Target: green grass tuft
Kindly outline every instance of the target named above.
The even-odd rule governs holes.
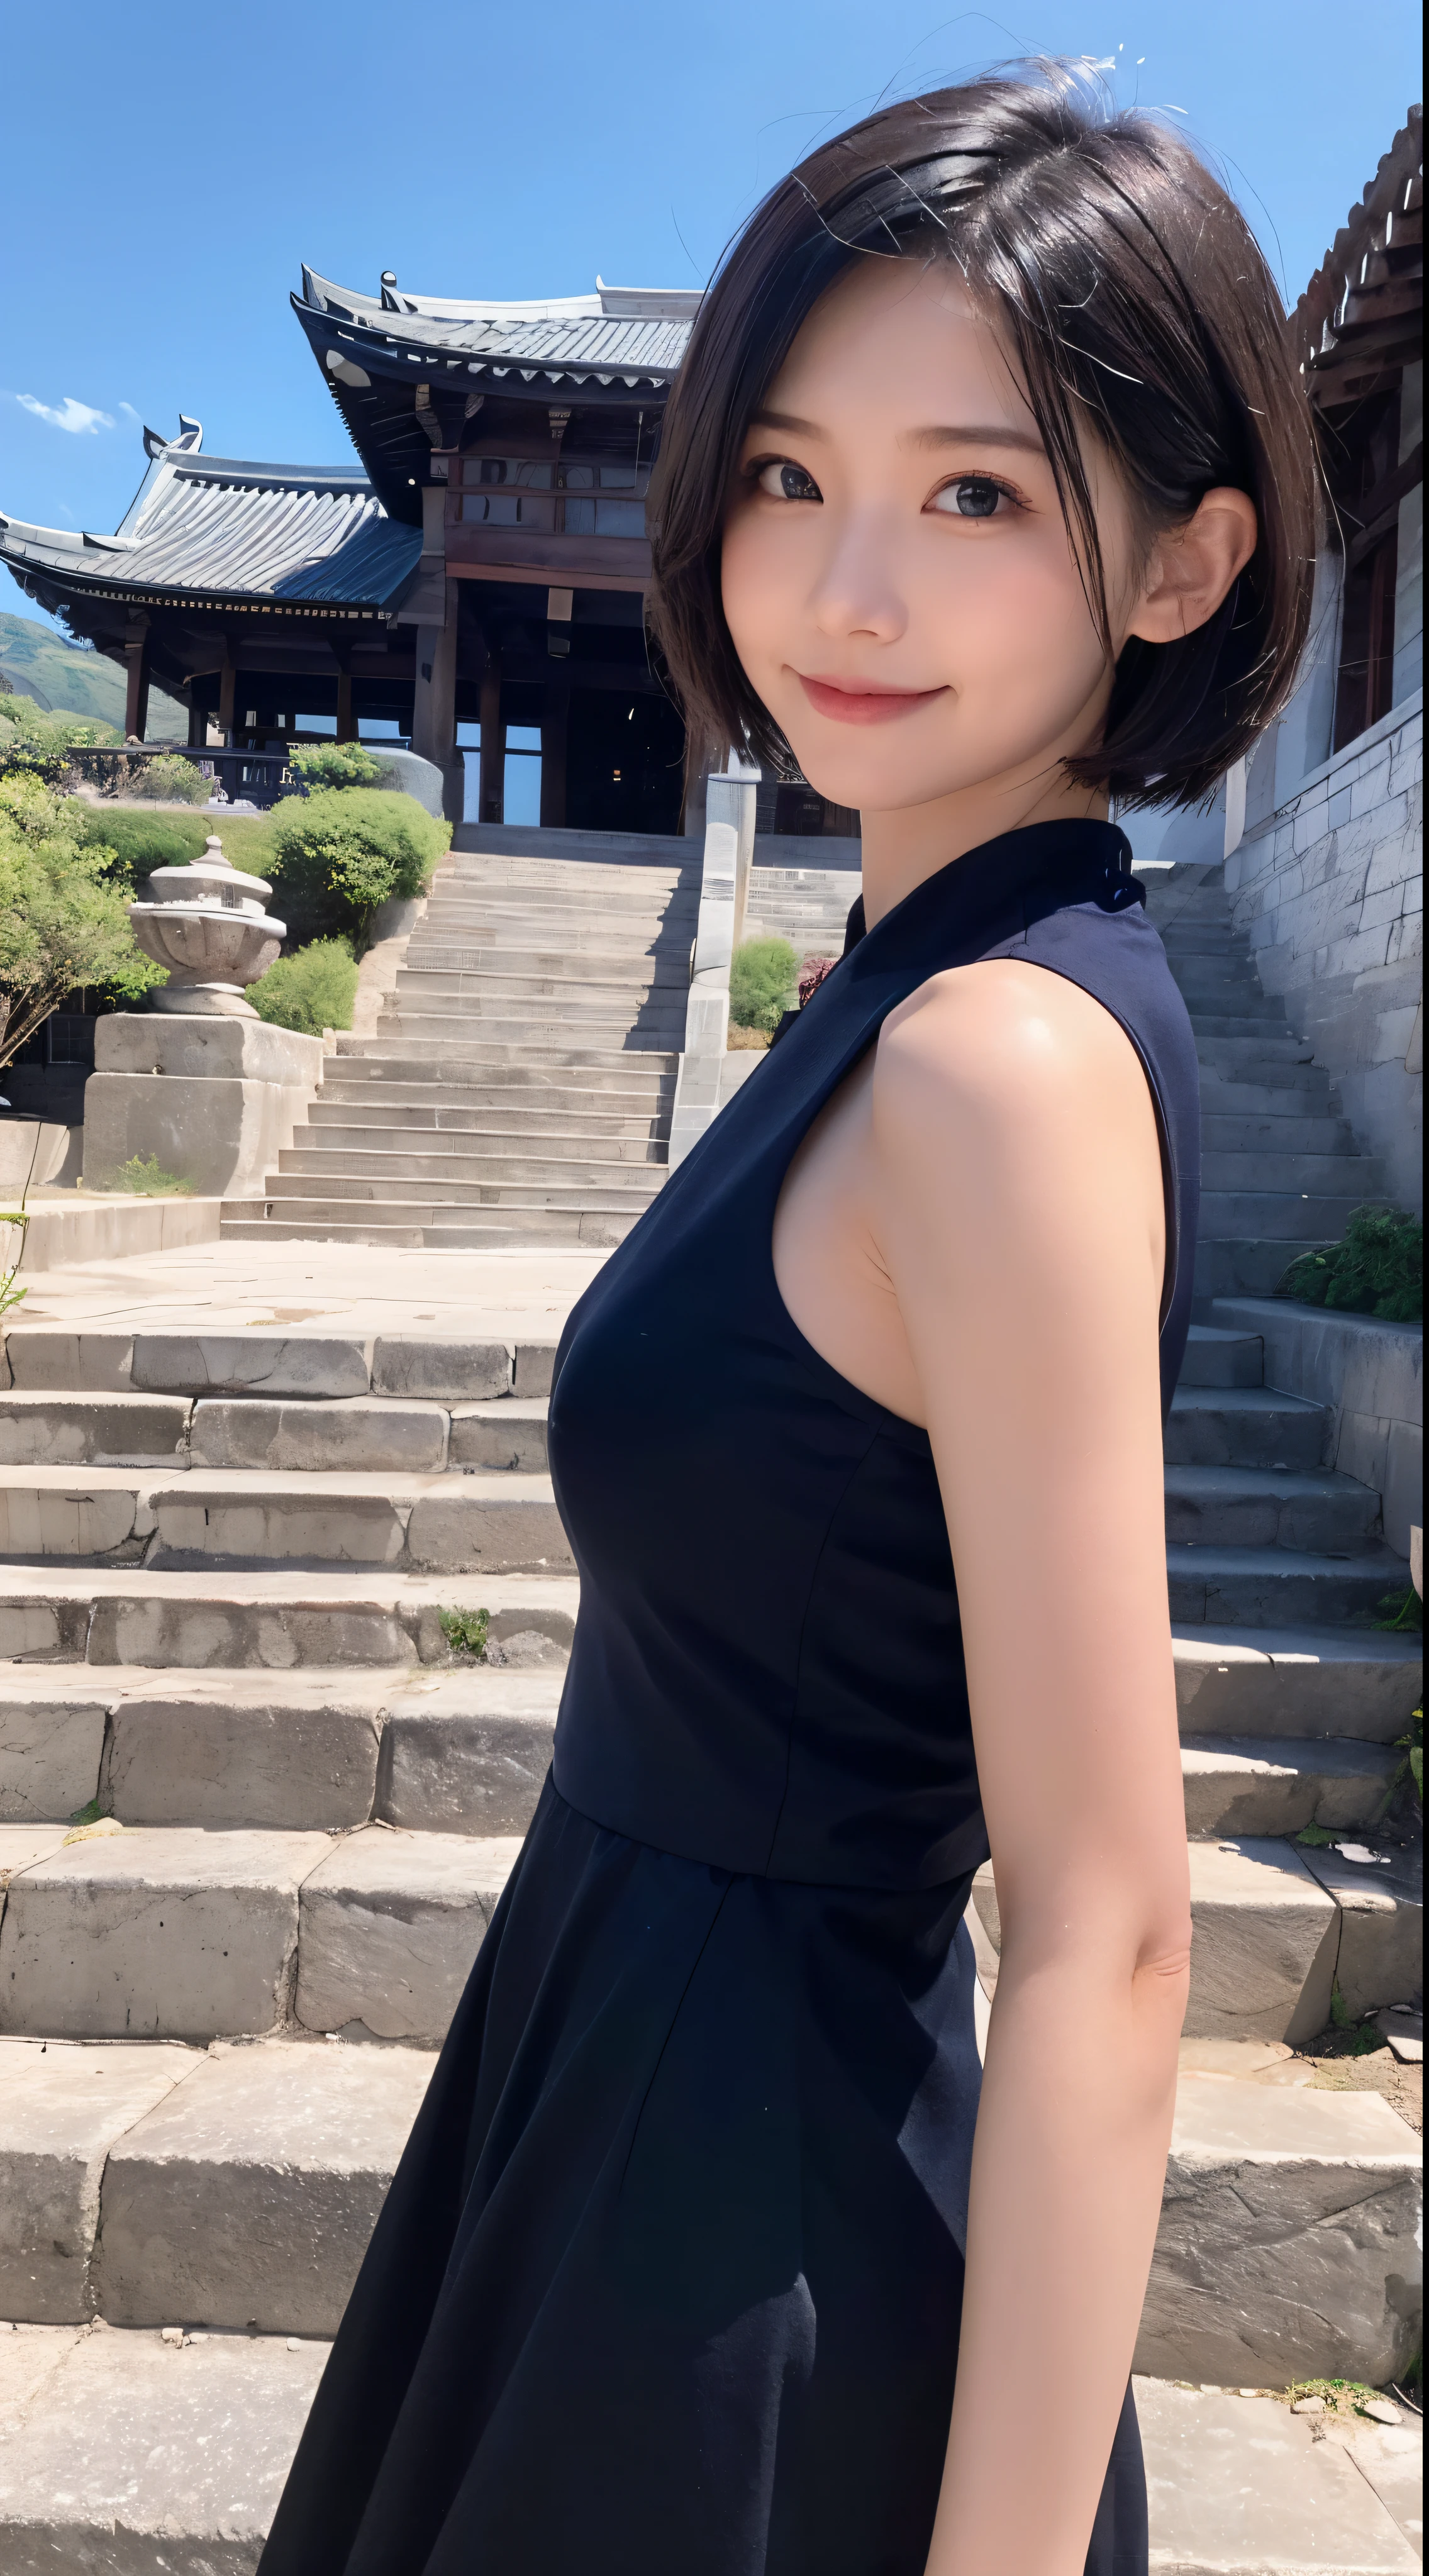
[[[475,1609],[460,1609],[444,1610],[439,1613],[439,1622],[443,1636],[450,1651],[477,1659],[484,1655],[487,1642],[490,1613],[483,1607]]]

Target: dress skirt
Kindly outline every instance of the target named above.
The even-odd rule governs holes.
[[[475,1965],[354,2289],[264,2554],[259,2576],[700,2576],[922,2576],[942,2472],[957,2356],[967,2184],[978,2083],[964,1881],[910,1895],[740,1876],[659,1851],[592,1824],[546,1782],[533,1825]],[[1144,2576],[1148,2540],[1139,2440],[1128,2394],[1102,2498],[1087,2576]]]

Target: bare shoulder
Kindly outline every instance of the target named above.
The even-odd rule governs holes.
[[[1030,1131],[1064,1132],[1069,1119],[1154,1126],[1146,1077],[1131,1040],[1104,1006],[1067,977],[1030,962],[999,957],[934,975],[890,1015],[881,1033],[875,1063],[875,1110],[881,1121],[941,1124],[951,1109],[977,1114],[977,1124],[1028,1140]]]

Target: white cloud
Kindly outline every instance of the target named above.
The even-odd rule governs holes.
[[[140,420],[140,415],[134,407],[126,401],[120,400],[119,409],[131,419],[136,421]]]
[[[101,428],[108,428],[115,425],[112,415],[67,395],[60,406],[50,406],[26,392],[15,397],[22,407],[60,429],[73,434],[94,434]]]

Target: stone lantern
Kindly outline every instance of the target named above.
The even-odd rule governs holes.
[[[149,1004],[155,1010],[190,1015],[253,1019],[259,1016],[244,997],[244,987],[259,978],[276,959],[287,925],[267,915],[264,907],[272,888],[266,880],[237,871],[223,854],[220,838],[210,834],[202,858],[188,865],[156,869],[149,878],[147,897],[128,907],[135,938],[144,953],[169,970],[169,984],[150,991]]]
[[[325,1040],[264,1022],[244,997],[244,989],[276,959],[286,926],[264,911],[269,885],[230,866],[216,837],[210,837],[203,857],[192,865],[154,870],[145,899],[129,907],[135,938],[146,954],[171,971],[169,985],[150,992],[150,1011],[105,1014],[95,1023],[96,1067],[85,1089],[84,1184],[90,1190],[121,1188],[127,1165],[150,1159],[190,1185],[196,1199],[221,1200],[234,1216],[262,1215],[268,1184],[322,1080]],[[203,1226],[202,1212],[172,1221]],[[216,1232],[217,1210],[208,1210],[208,1232]]]

